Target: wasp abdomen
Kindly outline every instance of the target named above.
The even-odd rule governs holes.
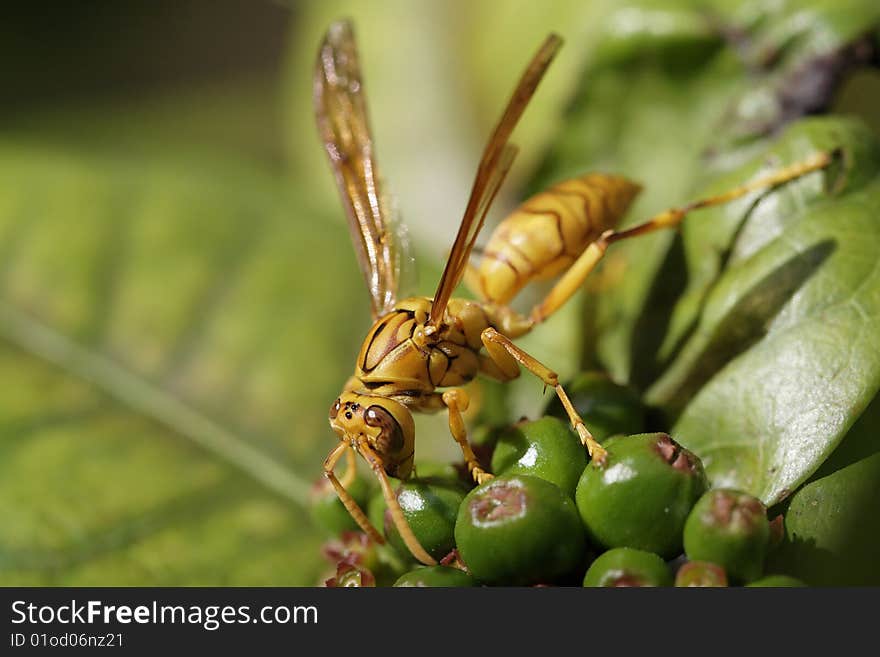
[[[615,227],[627,210],[641,187],[623,177],[603,174],[589,174],[581,177],[564,181],[530,198],[498,225],[488,241],[478,270],[480,291],[484,299],[499,304],[507,304],[528,282],[552,278],[560,274],[572,264],[586,247],[607,229]]]

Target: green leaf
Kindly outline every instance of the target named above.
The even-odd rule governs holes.
[[[89,157],[9,139],[0,142],[0,366],[6,375],[0,397],[0,503],[0,581],[8,585],[84,585],[299,584],[316,582],[319,554],[303,508],[310,483],[319,475],[323,455],[335,444],[324,412],[347,376],[370,315],[343,224],[307,206],[287,181],[254,168],[217,162],[200,172],[160,159]]]
[[[630,226],[668,207],[690,201],[696,189],[762,151],[779,128],[799,116],[828,107],[840,83],[853,70],[866,66],[871,55],[870,40],[880,23],[880,11],[871,0],[787,2],[661,2],[644,0],[621,4],[603,20],[602,39],[582,78],[559,136],[533,186],[534,190],[589,169],[622,173],[644,184],[645,191],[624,223]],[[662,371],[691,325],[692,316],[674,317],[669,312],[687,285],[681,245],[670,233],[660,233],[614,246],[590,287],[602,291],[588,302],[585,366],[601,365],[617,380],[646,388]]]
[[[880,516],[877,512],[877,501],[880,496],[880,398],[877,397],[850,430],[842,444],[811,479],[792,496],[785,512],[786,540],[768,563],[768,571],[790,573],[814,585],[859,586],[880,584],[880,568],[877,563],[876,546],[880,536]]]
[[[880,143],[858,123],[832,118],[804,121],[790,128],[781,140],[761,158],[730,174],[730,179],[746,180],[770,163],[796,161],[811,152],[843,148],[844,170],[810,175],[761,200],[744,200],[745,208],[728,207],[704,217],[705,227],[692,226],[685,235],[686,249],[693,263],[724,262],[719,276],[707,288],[697,324],[672,366],[648,393],[647,400],[674,408],[691,398],[673,429],[678,439],[700,456],[714,485],[744,489],[772,504],[786,497],[826,459],[880,388],[880,335],[875,328],[880,317],[880,272],[876,255],[880,250]],[[721,245],[730,241],[728,256],[721,258]],[[833,191],[822,193],[823,174]],[[745,210],[748,220],[743,224],[737,216]]]

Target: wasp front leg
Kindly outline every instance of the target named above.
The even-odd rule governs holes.
[[[574,408],[567,394],[558,379],[558,375],[535,358],[515,345],[511,340],[493,328],[486,328],[481,335],[482,341],[490,357],[503,375],[511,379],[519,375],[519,366],[523,367],[543,381],[545,385],[552,387],[561,401],[571,423],[593,460],[603,462],[607,453],[588,430],[583,420]]]
[[[334,469],[341,456],[346,453],[353,454],[352,448],[347,442],[340,442],[326,458],[323,465],[325,477],[329,480],[346,509],[362,530],[375,542],[379,544],[384,544],[385,540],[373,526],[363,511],[345,487],[335,475]],[[344,479],[348,478],[348,473],[354,471],[350,462]]]
[[[452,389],[442,393],[442,401],[448,412],[450,432],[462,451],[468,471],[479,485],[490,479],[494,476],[482,468],[468,440],[466,428],[463,417],[463,413],[469,407],[469,397],[463,389]]]
[[[354,483],[357,475],[356,458],[356,454],[353,448],[349,446],[345,452],[346,458],[346,468],[340,480],[342,486],[347,489]]]
[[[390,482],[381,459],[377,453],[365,441],[361,441],[358,445],[357,449],[369,465],[378,479],[385,501],[393,522],[405,544],[413,556],[425,565],[437,565],[437,561],[428,553],[417,539],[405,517],[399,502]],[[367,524],[372,527],[367,519]]]

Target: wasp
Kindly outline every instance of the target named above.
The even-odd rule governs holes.
[[[413,472],[415,437],[414,413],[447,412],[450,431],[475,482],[482,483],[493,476],[480,465],[469,442],[463,415],[470,403],[462,386],[480,375],[507,382],[519,376],[521,366],[558,394],[571,424],[593,460],[603,460],[606,454],[572,405],[555,372],[512,342],[554,314],[578,289],[613,243],[657,230],[675,228],[691,212],[771,188],[827,166],[832,155],[822,152],[720,194],[667,210],[627,230],[615,230],[641,186],[617,175],[591,174],[565,181],[530,198],[494,229],[476,266],[470,263],[481,227],[518,151],[508,140],[562,42],[559,36],[550,33],[529,62],[484,149],[459,228],[433,297],[399,298],[399,277],[405,254],[378,169],[353,29],[347,20],[331,24],[318,51],[314,82],[314,101],[317,124],[343,202],[357,258],[370,295],[373,322],[358,354],[355,370],[330,408],[328,422],[340,441],[323,463],[324,473],[352,517],[376,543],[385,541],[346,489],[354,478],[358,453],[377,477],[393,522],[413,556],[428,566],[437,563],[418,541],[405,518],[388,477],[407,479]],[[546,296],[529,313],[516,312],[509,303],[530,282],[557,279]],[[476,301],[451,296],[462,280],[472,288]],[[344,456],[347,463],[345,474],[337,478],[334,468]]]

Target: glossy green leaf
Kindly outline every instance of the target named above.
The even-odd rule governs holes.
[[[369,317],[344,226],[288,192],[291,184],[254,168],[217,162],[200,172],[165,161],[87,157],[7,139],[0,144],[0,360],[5,379],[0,395],[0,515],[0,583],[30,585],[53,584],[75,585],[302,584],[317,581],[318,544],[303,508],[310,483],[320,473],[321,459],[334,443],[324,412],[345,379]]]
[[[722,272],[707,291],[696,327],[667,373],[647,395],[654,403],[692,397],[673,429],[677,438],[702,458],[713,485],[745,489],[772,505],[788,495],[824,462],[880,388],[880,270],[877,266],[880,239],[880,143],[858,123],[832,118],[805,121],[789,129],[779,143],[760,159],[731,174],[731,178],[746,179],[767,162],[791,162],[817,150],[844,149],[843,167],[808,176],[763,201],[745,201],[752,209],[745,224],[737,225],[735,209],[712,217],[719,222],[685,237],[694,259],[716,259],[723,232],[731,243]],[[831,191],[822,192],[823,176]]]
[[[768,564],[769,569],[794,575],[813,585],[847,586],[880,585],[880,567],[876,555],[876,548],[880,535],[880,516],[877,512],[877,503],[880,498],[880,398],[876,398],[847,434],[842,444],[820,469],[791,499],[785,511],[786,540]]]

